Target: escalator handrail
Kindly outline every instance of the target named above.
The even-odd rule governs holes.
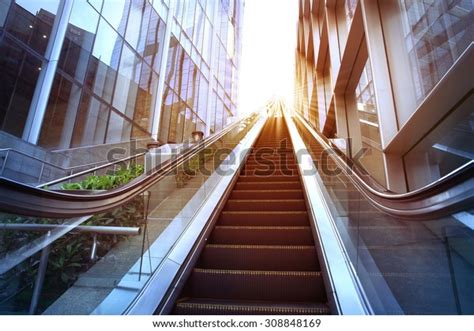
[[[74,174],[68,175],[68,176],[53,180],[36,186],[38,188],[43,188],[65,182],[75,178],[83,176],[115,165],[120,163],[129,161],[144,156],[148,152],[141,152],[143,153],[138,153],[130,156],[106,163],[99,166],[81,171]]]
[[[0,211],[26,216],[57,218],[69,218],[87,215],[92,215],[113,209],[131,200],[154,185],[180,166],[217,141],[244,122],[253,118],[259,114],[255,112],[237,121],[221,131],[205,139],[176,157],[161,164],[148,173],[142,175],[122,186],[108,191],[95,194],[81,194],[47,190],[28,185],[6,178],[0,178]]]
[[[437,180],[421,188],[405,193],[393,193],[389,191],[378,191],[368,184],[357,172],[353,171],[343,158],[336,153],[331,153],[332,158],[343,171],[355,186],[361,189],[365,196],[377,207],[386,213],[401,217],[421,216],[424,212],[428,215],[441,214],[443,210],[447,212],[452,212],[458,208],[474,201],[474,185],[470,185],[471,189],[463,190],[461,188],[470,187],[465,183],[474,182],[474,159]],[[318,132],[309,126],[299,113],[295,112],[296,117],[299,121],[317,142],[326,150],[333,150],[333,148],[322,138]],[[425,201],[421,206],[416,206],[416,202]],[[452,195],[447,193],[452,190],[455,194]],[[443,199],[435,199],[438,195]]]
[[[86,169],[85,172],[97,170],[101,169],[108,166],[113,165],[113,163],[118,163],[123,162],[128,160],[126,159],[133,159],[134,157],[138,157],[142,154],[146,154],[146,152],[142,153],[138,153],[134,155],[113,161],[109,163],[104,163],[104,160],[90,163],[77,165],[73,166],[65,167],[55,164],[37,157],[15,149],[11,148],[0,148],[0,153],[5,152],[6,154],[11,153],[15,153],[48,166],[70,174],[66,177],[63,176],[64,180],[68,180],[70,175],[76,177],[76,175],[80,173],[75,174],[72,172],[76,169],[87,168],[94,166],[97,168]],[[37,187],[44,186],[49,183],[45,183],[37,186]],[[98,167],[97,164],[101,164]]]

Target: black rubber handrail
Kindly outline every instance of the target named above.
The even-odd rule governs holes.
[[[257,114],[253,113],[248,116],[234,123],[220,132],[209,137],[185,151],[174,159],[168,160],[151,171],[118,188],[95,194],[85,194],[69,193],[65,191],[55,191],[38,188],[6,178],[0,178],[0,210],[8,213],[27,216],[54,218],[69,218],[99,213],[107,211],[125,204],[144,192],[171,173],[178,167],[195,156],[209,146],[213,144],[245,121],[253,119]]]
[[[431,219],[448,215],[456,212],[474,207],[474,161],[472,160],[448,174],[437,180],[421,188],[405,193],[396,193],[389,191],[379,191],[366,182],[348,163],[346,159],[342,157],[337,153],[330,153],[332,158],[361,194],[367,198],[370,203],[383,212],[392,216],[408,219]],[[297,114],[296,118],[302,126],[322,148],[329,151],[334,150],[332,146],[317,131],[313,129]]]

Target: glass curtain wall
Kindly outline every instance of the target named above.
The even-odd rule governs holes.
[[[237,85],[237,70],[239,66],[240,28],[242,2],[225,0],[218,1],[188,0],[190,1],[177,0],[174,13],[174,24],[169,48],[159,134],[160,142],[179,143],[191,138],[192,131],[196,130],[213,133],[220,130],[230,123],[236,115]]]
[[[74,2],[55,78],[44,120],[39,142],[41,146],[49,148],[67,148],[128,141],[151,136],[153,96],[157,88],[160,63],[159,50],[164,38],[164,23],[151,3],[145,0],[95,1],[78,0]]]
[[[420,103],[443,76],[467,47],[472,43],[474,35],[474,2],[470,0],[450,0],[416,1],[400,0],[403,31],[406,47],[410,62],[413,82],[415,87],[417,102]]]
[[[375,90],[373,82],[372,69],[369,58],[367,59],[355,91],[355,98],[357,110],[357,115],[359,123],[361,147],[368,150],[360,160],[361,163],[368,171],[380,184],[384,185],[386,181],[383,165],[383,160],[380,131],[377,109]],[[349,127],[349,131],[351,138],[354,134],[358,135],[359,132],[353,132]],[[360,151],[353,151],[355,154]]]
[[[0,91],[0,129],[20,138],[25,135],[25,122],[32,113],[44,114],[37,145],[54,150],[121,142],[145,138],[150,140],[157,130],[160,143],[181,142],[190,137],[192,131],[214,132],[223,128],[236,116],[237,87],[243,0],[125,0],[74,0],[64,38],[54,37],[53,27],[62,17],[62,0],[0,0],[0,73],[2,80]],[[49,61],[47,49],[54,43],[62,46],[47,103],[46,109],[38,109],[32,102],[35,91],[49,91],[49,86],[43,86],[41,75]],[[171,38],[164,41],[167,24],[171,30]],[[173,11],[169,20],[167,14],[171,4]],[[161,123],[159,128],[151,127],[157,122]],[[163,60],[167,65],[161,66]]]
[[[160,128],[160,140],[170,143],[178,143],[188,138],[191,138],[192,132],[198,129],[204,131],[207,112],[207,102],[209,83],[200,70],[185,51],[176,38],[172,37],[168,58],[166,76],[165,89],[163,97],[162,114]]]
[[[22,136],[31,103],[41,72],[47,60],[45,56],[47,47],[52,40],[51,35],[54,23],[60,4],[60,0],[37,1],[19,0],[15,1],[7,0],[0,0],[0,76],[2,80],[0,87],[0,129],[18,137]]]

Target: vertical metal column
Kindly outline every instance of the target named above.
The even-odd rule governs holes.
[[[369,59],[372,69],[373,82],[375,90],[381,143],[383,151],[389,143],[398,132],[399,126],[394,99],[391,76],[385,44],[382,24],[379,7],[377,2],[365,0],[361,0],[362,11],[365,34]],[[383,153],[384,164],[387,183],[387,188],[396,192],[407,192],[404,168],[402,158],[398,156],[394,157],[387,153]]]
[[[214,8],[213,12],[215,17],[212,17],[212,26],[211,51],[210,55],[211,59],[209,77],[209,84],[207,104],[206,123],[206,127],[205,136],[210,136],[211,118],[211,111],[216,111],[212,107],[214,106],[211,104],[212,98],[213,88],[215,81],[214,77],[215,71],[216,66],[217,68],[218,62],[218,57],[214,56],[216,49],[218,40],[217,35],[217,29],[216,24],[218,21],[218,9],[219,1],[213,1]]]
[[[159,74],[157,87],[155,91],[155,99],[153,112],[152,119],[152,138],[158,140],[161,117],[161,112],[163,100],[163,95],[165,84],[167,62],[168,60],[169,47],[171,39],[171,35],[174,13],[174,9],[176,1],[170,1],[168,12],[165,24],[165,32],[164,39],[160,47],[161,55],[160,69]]]
[[[145,250],[145,240],[147,243],[148,253],[150,272],[151,275],[152,271],[152,267],[150,251],[149,250],[150,246],[148,234],[148,217],[149,211],[150,193],[151,192],[147,191],[143,193],[144,201],[144,221],[143,235],[142,242],[141,254],[140,258],[139,275],[138,281],[142,281],[141,280],[143,261]]]
[[[49,256],[50,250],[50,243],[42,249],[41,254],[40,263],[38,269],[38,273],[34,287],[33,292],[32,299],[30,305],[29,314],[32,315],[36,314],[37,309],[44,281],[46,274]],[[45,237],[46,241],[51,234],[51,231],[49,231]]]
[[[61,51],[66,34],[74,0],[63,0],[60,5],[53,27],[48,46],[45,56],[46,60],[44,62],[36,87],[23,133],[23,139],[33,144],[37,144],[39,139],[41,128],[45,114],[49,97],[54,80],[55,74]]]

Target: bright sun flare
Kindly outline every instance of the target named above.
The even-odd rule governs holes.
[[[298,1],[294,0],[246,0],[244,18],[242,60],[240,86],[240,96],[239,101],[240,113],[244,114],[255,110],[263,106],[269,99],[276,98],[282,99],[289,105],[293,105],[294,85],[294,71],[296,40],[296,32]]]

